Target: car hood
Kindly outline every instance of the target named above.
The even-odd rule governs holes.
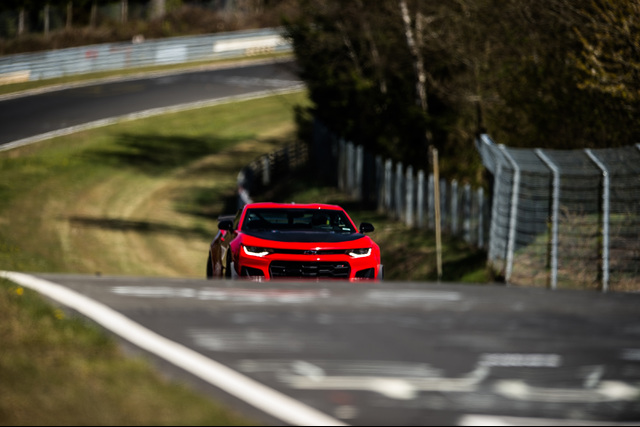
[[[368,237],[360,233],[347,234],[318,232],[292,231],[259,231],[257,232],[243,232],[245,235],[264,240],[288,243],[292,242],[305,243],[340,243],[354,241]]]

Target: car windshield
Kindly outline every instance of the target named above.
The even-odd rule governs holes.
[[[340,233],[355,233],[356,231],[351,222],[343,211],[338,210],[316,209],[302,209],[256,208],[247,210],[242,226],[242,231],[312,231]]]

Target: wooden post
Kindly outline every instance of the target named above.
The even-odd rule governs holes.
[[[433,163],[434,187],[434,194],[435,222],[436,242],[437,264],[437,269],[438,281],[440,281],[442,277],[442,252],[441,231],[440,208],[440,196],[439,169],[438,152],[435,147],[431,147]]]

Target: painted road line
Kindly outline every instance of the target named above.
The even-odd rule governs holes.
[[[278,392],[239,373],[184,346],[169,340],[134,322],[121,314],[98,302],[58,284],[23,273],[0,271],[0,276],[18,284],[36,291],[84,315],[137,346],[195,375],[205,381],[233,395],[272,416],[285,422],[295,425],[311,425],[342,426],[347,425],[296,400]]]

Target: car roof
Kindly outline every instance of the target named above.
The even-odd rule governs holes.
[[[340,210],[344,210],[343,208],[337,205],[318,203],[305,204],[287,203],[260,202],[259,202],[255,203],[245,205],[245,209],[253,208],[274,209],[280,208],[295,209],[317,209]]]

